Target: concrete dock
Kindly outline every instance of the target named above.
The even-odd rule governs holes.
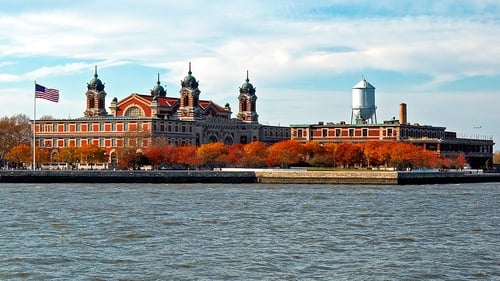
[[[365,184],[386,185],[431,184],[486,182],[500,182],[500,173],[437,172],[410,172],[388,171],[319,171],[293,170],[264,170],[232,171],[180,170],[176,171],[146,171],[76,170],[59,170],[55,171],[43,170],[0,170],[0,182],[19,183],[252,183],[275,184],[343,184],[363,185]]]

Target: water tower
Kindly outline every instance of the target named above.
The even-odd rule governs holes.
[[[375,94],[375,87],[368,82],[364,78],[352,88],[352,107],[351,124],[353,124],[353,119],[356,124],[361,124],[369,122],[373,124],[377,123],[376,117]]]

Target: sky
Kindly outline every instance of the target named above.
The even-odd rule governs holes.
[[[180,82],[187,74],[190,61],[201,91],[200,99],[211,100],[221,105],[230,103],[234,117],[237,113],[239,88],[245,80],[248,70],[250,82],[256,87],[257,107],[260,123],[269,125],[312,124],[320,121],[337,123],[351,120],[352,87],[364,78],[376,88],[375,99],[378,124],[398,116],[400,102],[408,104],[408,122],[443,127],[457,133],[457,137],[491,139],[500,144],[500,0],[401,0],[387,1],[355,0],[305,1],[283,0],[243,1],[151,0],[131,1],[0,0],[0,117],[21,113],[33,118],[48,115],[58,118],[76,118],[84,116],[86,84],[93,78],[95,65],[100,78],[105,84],[107,107],[115,96],[120,99],[134,93],[149,94],[157,81],[158,73],[169,97],[179,97]],[[34,82],[61,91],[59,104],[38,99],[34,108]]]

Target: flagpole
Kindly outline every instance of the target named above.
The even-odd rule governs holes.
[[[36,88],[36,80],[34,81],[35,85],[35,92],[33,93],[34,99],[34,107],[33,112],[34,110],[33,125],[33,149],[32,170],[36,170],[36,129]]]

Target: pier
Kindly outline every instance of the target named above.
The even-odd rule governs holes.
[[[62,170],[58,171],[36,170],[0,170],[0,183],[121,183],[231,183],[294,184],[345,184],[362,185],[366,184],[387,185],[432,184],[490,182],[500,182],[500,173],[439,172],[411,172],[389,171],[322,171],[290,170],[264,170],[232,171],[182,170],[137,171],[87,170]]]

